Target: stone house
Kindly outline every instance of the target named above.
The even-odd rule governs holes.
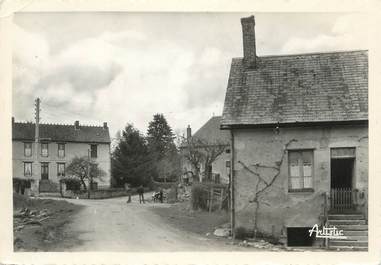
[[[12,145],[13,179],[31,179],[30,194],[36,194],[46,192],[59,192],[59,180],[66,175],[65,168],[75,156],[80,157],[86,156],[90,158],[92,162],[97,163],[99,168],[103,169],[107,175],[101,179],[95,181],[99,187],[110,187],[110,167],[111,163],[110,150],[110,140],[109,129],[106,122],[101,126],[92,126],[80,125],[78,120],[73,125],[53,124],[39,124],[39,141],[37,146],[35,142],[35,123],[29,122],[15,122],[12,117]]]
[[[187,140],[192,138],[195,143],[195,147],[201,151],[201,152],[205,152],[205,149],[213,150],[213,149],[217,151],[220,150],[222,151],[212,163],[211,168],[207,169],[205,167],[204,160],[200,164],[200,179],[197,181],[205,182],[206,171],[210,170],[212,177],[211,181],[215,183],[228,184],[229,182],[229,178],[228,173],[226,167],[226,161],[229,161],[230,157],[229,151],[230,149],[229,142],[230,140],[228,132],[220,130],[221,116],[214,116],[207,121],[194,135],[192,135],[190,126],[188,126],[187,131]],[[187,145],[185,144],[180,147],[182,155],[182,167],[184,173],[189,172],[195,173],[195,169],[189,161],[185,156],[185,154],[187,151]]]
[[[229,130],[231,142],[231,167],[233,194],[232,225],[267,234],[286,240],[289,245],[310,245],[317,243],[307,235],[308,230],[316,224],[335,224],[350,236],[347,241],[330,240],[332,246],[367,248],[368,165],[368,51],[351,51],[271,56],[257,56],[255,39],[254,16],[241,19],[243,34],[243,58],[233,58],[227,87],[221,124],[221,129]]]

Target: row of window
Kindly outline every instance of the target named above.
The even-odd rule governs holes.
[[[42,162],[41,165],[41,179],[49,179],[49,163],[47,162]],[[32,162],[24,162],[24,176],[29,177],[33,176],[32,175]],[[65,163],[57,163],[57,176],[62,177],[66,176],[65,175]]]
[[[24,156],[27,157],[31,157],[32,155],[32,144],[31,142],[28,142],[24,143]],[[49,155],[49,144],[47,143],[41,143],[41,149],[40,147],[41,153],[39,154],[43,157],[48,157]],[[58,143],[57,146],[57,153],[58,157],[62,158],[65,157],[65,144],[63,143]],[[91,158],[97,158],[97,145],[93,144],[91,145],[90,146],[90,152]]]

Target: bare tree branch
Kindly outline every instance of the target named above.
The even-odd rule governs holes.
[[[209,169],[212,164],[225,150],[228,144],[220,141],[210,142],[206,141],[206,140],[193,137],[189,138],[183,138],[182,145],[183,150],[183,155],[190,163],[195,170],[195,176],[199,177],[201,166],[203,164],[206,172],[207,178],[211,178],[210,174]]]

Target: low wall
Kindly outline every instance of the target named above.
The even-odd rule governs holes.
[[[133,192],[120,188],[122,189],[100,189],[92,191],[90,191],[90,195],[87,191],[74,192],[70,190],[64,191],[63,192],[63,197],[70,198],[91,199],[103,199],[107,198],[120,197],[127,196]]]

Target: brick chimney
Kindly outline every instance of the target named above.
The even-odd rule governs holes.
[[[188,125],[187,130],[187,139],[190,139],[192,136],[191,128],[190,125]]]
[[[103,122],[103,129],[108,129],[108,127],[107,122]]]
[[[256,64],[256,51],[255,30],[255,20],[254,16],[249,16],[251,17],[247,17],[241,18],[242,31],[243,35],[243,47],[244,63],[245,67],[250,68],[255,68]]]
[[[74,126],[75,130],[79,130],[79,121],[77,121],[79,120],[75,121]]]

